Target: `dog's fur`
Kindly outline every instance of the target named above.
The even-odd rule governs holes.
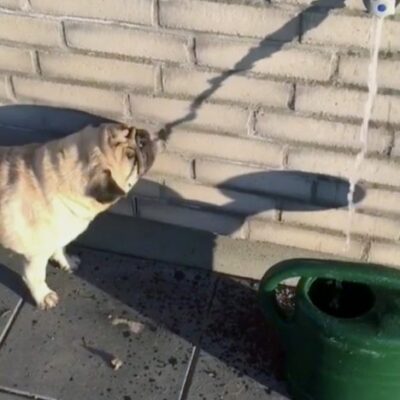
[[[53,261],[65,270],[71,271],[79,266],[79,260],[66,255],[63,248],[84,231],[92,220],[127,194],[136,182],[151,166],[157,151],[157,139],[152,138],[147,131],[112,123],[94,127],[88,127],[68,137],[43,144],[37,144],[15,147],[0,147],[0,244],[2,261],[17,263],[25,282],[38,306],[43,309],[53,308],[58,303],[58,295],[46,285],[46,267],[49,260]]]

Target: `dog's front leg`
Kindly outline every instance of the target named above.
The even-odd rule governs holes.
[[[55,307],[59,300],[57,293],[51,290],[46,283],[46,268],[48,259],[45,257],[36,256],[29,259],[25,264],[23,270],[23,279],[30,291],[33,298],[40,309],[46,310]]]

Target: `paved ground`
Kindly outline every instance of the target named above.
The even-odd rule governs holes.
[[[276,339],[259,314],[255,296],[256,287],[255,283],[193,269],[86,250],[78,251],[82,258],[82,267],[75,276],[50,268],[49,285],[58,292],[63,302],[55,309],[47,312],[38,311],[28,300],[16,274],[0,266],[0,400],[47,399],[180,400],[255,399],[286,400],[284,385],[272,376],[279,374],[280,354]],[[124,362],[120,369],[114,370],[109,364],[114,357]]]

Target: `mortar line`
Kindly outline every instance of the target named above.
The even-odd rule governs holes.
[[[9,333],[10,332],[18,314],[24,302],[25,301],[21,298],[20,298],[12,313],[7,322],[5,327],[1,333],[0,334],[0,349]]]
[[[184,378],[181,389],[179,395],[178,400],[187,400],[189,392],[199,357],[201,348],[201,344],[204,330],[208,321],[208,317],[216,294],[220,278],[216,278],[212,290],[210,297],[201,325],[200,330],[200,334],[198,338],[197,343],[194,344],[189,362]]]
[[[13,388],[5,387],[7,386],[0,385],[0,393],[2,392],[4,393],[16,395],[30,399],[41,400],[57,400],[56,398],[47,396],[45,395],[39,395],[31,393],[21,390]]]

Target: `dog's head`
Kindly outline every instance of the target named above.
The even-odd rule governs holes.
[[[89,186],[89,194],[99,202],[105,204],[111,204],[127,194],[132,188],[141,176],[147,172],[154,162],[157,153],[159,148],[159,143],[158,135],[151,135],[148,131],[134,127],[129,127],[122,124],[105,124],[100,127],[99,150],[97,154],[97,160]]]

